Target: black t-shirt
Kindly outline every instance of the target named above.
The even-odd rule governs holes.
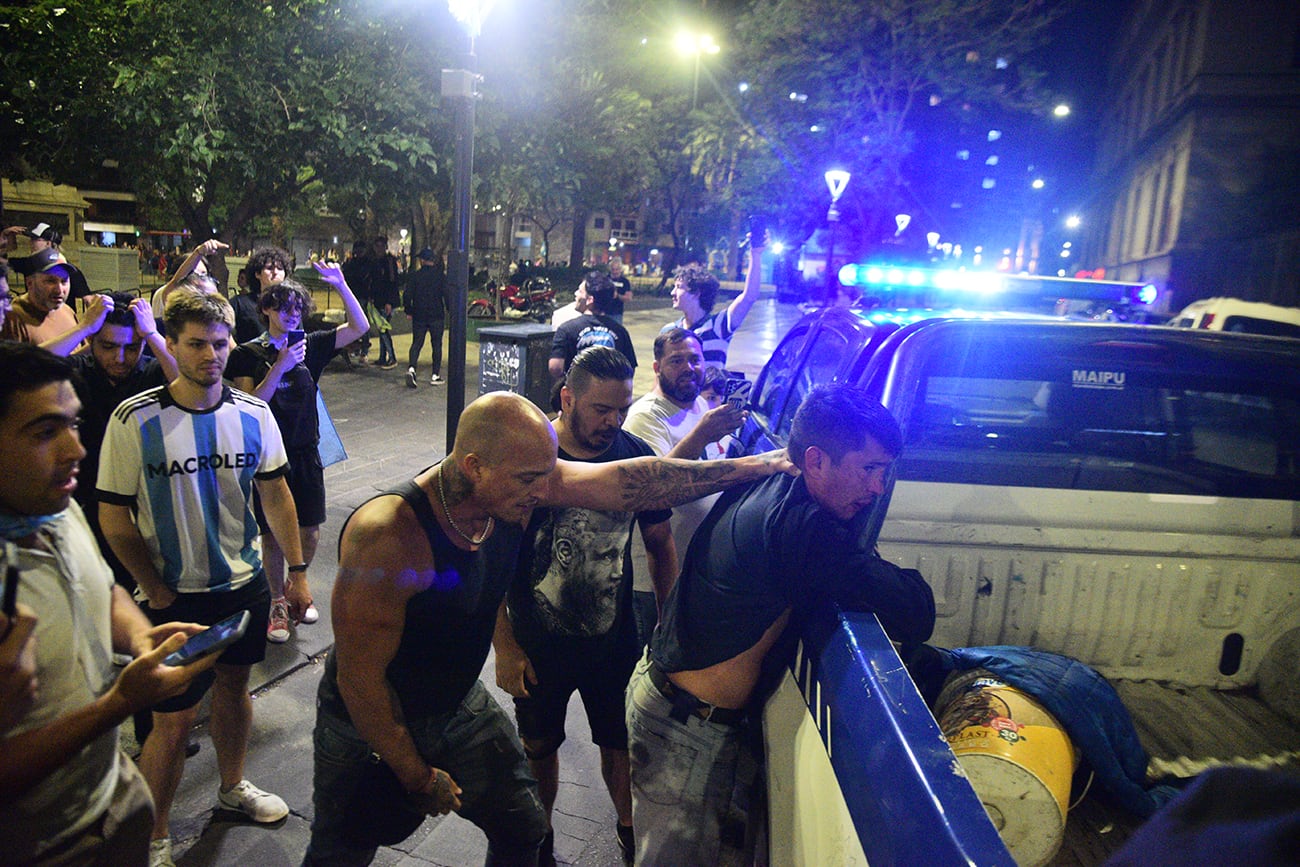
[[[112,413],[122,401],[148,390],[166,384],[166,378],[157,359],[141,357],[129,375],[117,384],[113,384],[90,352],[69,357],[77,376],[73,381],[81,406],[80,438],[87,455],[80,461],[79,482],[75,495],[78,502],[84,507],[94,502],[100,452],[108,423]]]
[[[664,606],[663,617],[651,641],[652,658],[666,671],[699,670],[730,659],[756,645],[764,633],[788,607],[793,609],[794,622],[805,622],[828,603],[850,610],[875,612],[891,639],[905,644],[922,642],[930,636],[936,618],[932,591],[918,572],[890,564],[872,551],[863,550],[850,526],[823,509],[810,495],[803,479],[782,474],[725,492],[693,536],[679,578]],[[773,665],[783,663],[773,651],[767,656]]]
[[[242,344],[253,340],[260,336],[265,330],[265,324],[261,316],[258,299],[251,294],[244,292],[231,297],[230,301],[235,313],[235,322],[234,337],[237,344]]]
[[[637,363],[633,343],[626,329],[619,323],[604,314],[584,314],[561,324],[554,333],[550,358],[563,359],[566,370],[576,353],[590,346],[605,346],[616,349],[622,353],[634,368]]]
[[[268,402],[279,426],[286,449],[295,450],[315,447],[319,440],[318,417],[316,399],[317,383],[325,367],[335,353],[336,329],[332,328],[306,334],[307,345],[305,361],[296,365],[282,377],[275,393]],[[237,347],[231,354],[225,375],[229,379],[251,377],[256,385],[263,380],[278,356],[278,352],[264,336]]]
[[[341,268],[345,282],[363,307],[370,302],[372,295],[372,278],[369,257],[363,256],[359,257],[352,257],[342,264]]]
[[[637,513],[599,511],[577,508],[535,508],[521,544],[518,569],[507,597],[515,637],[526,651],[557,638],[607,638],[613,642],[634,638],[635,629],[631,614],[632,563],[631,538],[634,517],[643,527],[669,520],[672,510],[650,510]],[[564,460],[602,463],[655,454],[642,439],[620,430],[612,445],[597,458],[576,458],[560,450],[559,457]]]
[[[606,312],[612,317],[621,322],[624,312],[624,302],[619,296],[627,293],[631,291],[631,285],[630,281],[626,275],[621,275],[616,278],[611,275],[610,279],[615,288],[615,293]]]

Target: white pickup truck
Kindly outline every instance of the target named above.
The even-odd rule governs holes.
[[[863,545],[877,544],[887,560],[920,570],[934,589],[938,618],[933,644],[944,647],[1019,645],[1073,657],[1102,673],[1122,698],[1149,757],[1149,777],[1186,777],[1224,761],[1300,771],[1300,341],[1159,327],[1056,321],[934,319],[899,328],[875,326],[862,315],[830,310],[797,323],[759,376],[742,442],[751,450],[784,444],[795,406],[813,385],[831,380],[858,382],[890,408],[904,430],[905,446],[891,491],[863,524]],[[788,676],[765,710],[773,864],[1014,864],[890,643],[871,616],[843,615],[834,634],[806,638]],[[1099,865],[1141,823],[1094,789],[1084,794],[1080,777],[1055,865]]]

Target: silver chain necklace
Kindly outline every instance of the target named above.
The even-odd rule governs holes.
[[[482,533],[478,538],[464,532],[457,524],[451,516],[446,500],[441,461],[437,469],[439,498],[448,522],[452,528],[461,538],[471,545],[478,546],[482,544],[491,533],[494,527],[494,520],[490,515]]]

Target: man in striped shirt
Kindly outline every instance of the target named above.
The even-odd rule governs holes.
[[[247,609],[252,616],[245,636],[222,653],[214,672],[197,678],[186,693],[155,706],[154,727],[143,748],[139,763],[158,806],[150,865],[171,865],[168,815],[183,769],[185,749],[201,697],[213,686],[211,729],[221,779],[220,804],[244,812],[257,822],[275,822],[289,813],[283,799],[258,789],[242,777],[253,708],[247,690],[250,667],[264,658],[269,597],[251,499],[255,485],[269,524],[283,546],[290,578],[305,577],[294,503],[285,478],[289,465],[280,432],[267,403],[223,384],[234,314],[223,297],[181,288],[169,298],[165,314],[167,345],[181,373],[173,382],[124,401],[114,412],[105,435],[97,485],[102,529],[114,552],[135,577],[151,621],[183,619],[209,624]],[[291,605],[303,608],[306,603],[287,586]]]
[[[716,314],[712,312],[720,286],[718,281],[703,265],[691,264],[677,269],[672,295],[673,307],[683,314],[680,319],[664,326],[661,333],[674,328],[683,328],[695,334],[703,346],[704,360],[707,366],[725,369],[730,341],[759,297],[761,286],[761,256],[766,238],[752,241],[750,245],[750,265],[742,292],[722,311]]]

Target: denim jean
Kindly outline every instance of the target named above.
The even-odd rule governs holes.
[[[478,681],[457,710],[451,714],[407,722],[407,727],[421,755],[433,766],[446,771],[462,790],[459,815],[483,829],[488,839],[487,865],[534,867],[537,863],[538,849],[547,831],[547,820],[511,721]],[[368,865],[378,849],[354,847],[340,833],[347,808],[371,750],[350,723],[328,712],[319,705],[314,736],[314,821],[304,865]]]
[[[741,728],[709,722],[691,714],[684,723],[671,719],[672,702],[663,696],[650,680],[648,659],[643,656],[629,683],[627,701],[634,825],[636,836],[636,863],[647,865],[714,865],[742,863],[744,840],[734,840],[735,834],[724,834],[724,827],[735,828],[733,797],[743,768],[753,768],[751,763],[741,761],[745,742]]]

